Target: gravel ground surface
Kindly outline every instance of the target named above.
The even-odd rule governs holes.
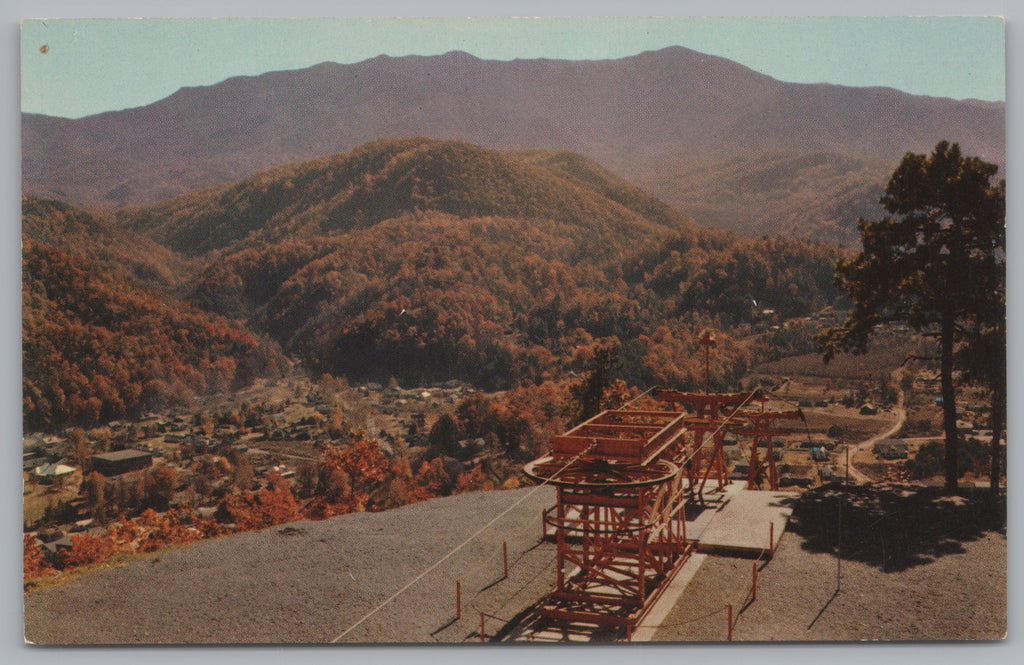
[[[469,494],[428,501],[381,513],[349,515],[320,522],[303,522],[208,541],[85,574],[65,584],[25,594],[25,637],[38,644],[283,643],[364,642],[474,642],[480,639],[480,612],[484,613],[486,637],[539,600],[554,586],[555,546],[541,542],[540,510],[555,502],[552,488]],[[709,556],[654,636],[655,641],[724,641],[727,635],[726,604],[734,605],[734,641],[958,640],[1003,638],[1007,623],[1007,558],[1004,522],[987,518],[992,506],[977,498],[943,498],[928,490],[876,486],[849,489],[843,499],[844,550],[840,593],[836,589],[835,521],[839,492],[828,489],[806,493],[795,507],[793,519],[772,560],[759,568],[756,600],[748,602],[753,560]],[[356,623],[500,513],[525,497],[521,504],[375,614]],[[455,617],[455,580],[462,584],[462,619]],[[503,579],[502,542],[508,542],[510,575]]]
[[[709,556],[653,639],[660,641],[721,641],[727,639],[727,603],[734,608],[733,641],[991,640],[1004,638],[1007,624],[1007,543],[1004,529],[986,525],[984,499],[943,499],[925,491],[862,487],[851,492],[846,505],[846,548],[841,565],[840,592],[836,593],[837,557],[820,542],[832,540],[825,526],[829,495],[808,493],[771,561],[758,570],[756,600],[748,603],[753,561]]]
[[[384,512],[353,514],[318,522],[300,522],[206,541],[82,575],[65,584],[24,594],[25,639],[40,644],[285,643],[357,642],[456,642],[479,639],[480,611],[487,612],[485,631],[498,630],[500,623],[535,602],[549,590],[554,581],[554,548],[541,542],[541,509],[554,504],[554,491],[547,486],[532,494],[532,489],[474,493],[423,502]],[[387,606],[345,634],[360,619],[506,509],[530,494],[522,503]],[[456,579],[462,584],[462,621],[454,621]],[[511,575],[503,580],[502,541],[507,543]]]
[[[773,560],[758,573],[757,598],[741,612],[751,583],[751,560],[709,557],[655,636],[655,641],[724,641],[727,637],[727,602],[734,603],[733,641],[816,641],[1001,639],[1006,633],[1006,541],[1004,535],[993,533],[965,545],[965,551],[902,572],[884,573],[877,566],[843,560],[840,592],[836,595],[836,557],[802,549],[800,537],[786,533]]]

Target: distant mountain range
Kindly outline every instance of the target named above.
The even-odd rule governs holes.
[[[94,206],[119,207],[149,204],[199,188],[234,181],[275,166],[337,154],[382,137],[422,136],[468,141],[488,148],[570,150],[596,161],[704,224],[756,234],[789,235],[854,243],[857,215],[875,215],[881,187],[905,151],[927,152],[942,139],[958,142],[967,154],[1005,164],[1005,104],[920,97],[889,89],[783,83],[727,60],[676,47],[620,59],[597,61],[532,60],[486,61],[458,52],[428,57],[379,57],[352,65],[325,63],[306,69],[235,78],[204,88],[185,88],[149,106],[74,119],[23,115],[23,170],[24,192]]]

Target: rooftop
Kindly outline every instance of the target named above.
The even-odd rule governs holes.
[[[93,458],[114,462],[129,459],[134,459],[142,457],[152,457],[151,452],[133,449],[122,450],[104,453],[93,454]]]

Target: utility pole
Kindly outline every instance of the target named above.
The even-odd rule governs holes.
[[[710,378],[709,361],[710,348],[714,347],[716,344],[715,338],[713,334],[710,330],[705,330],[700,339],[699,342],[704,347],[705,353],[705,393],[709,393]]]
[[[846,488],[849,476],[849,445],[847,445],[845,451],[846,462],[845,463],[846,467],[842,485],[842,493],[840,499],[838,511],[837,540],[837,564],[836,593],[838,593],[841,587],[841,567],[842,545],[842,509],[846,499]]]

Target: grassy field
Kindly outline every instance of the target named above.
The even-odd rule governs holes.
[[[879,338],[877,342],[872,344],[866,353],[858,355],[848,354],[837,354],[829,363],[825,363],[819,353],[811,353],[794,356],[762,364],[755,369],[755,373],[780,376],[794,376],[811,377],[822,380],[829,379],[835,382],[843,382],[870,381],[889,376],[917,347],[917,341],[907,336],[888,336]]]
[[[26,473],[23,479],[23,519],[26,524],[33,524],[42,518],[47,506],[55,506],[61,501],[69,502],[78,496],[78,489],[82,480],[80,471],[76,470],[70,477],[64,480],[61,486],[31,483]]]

